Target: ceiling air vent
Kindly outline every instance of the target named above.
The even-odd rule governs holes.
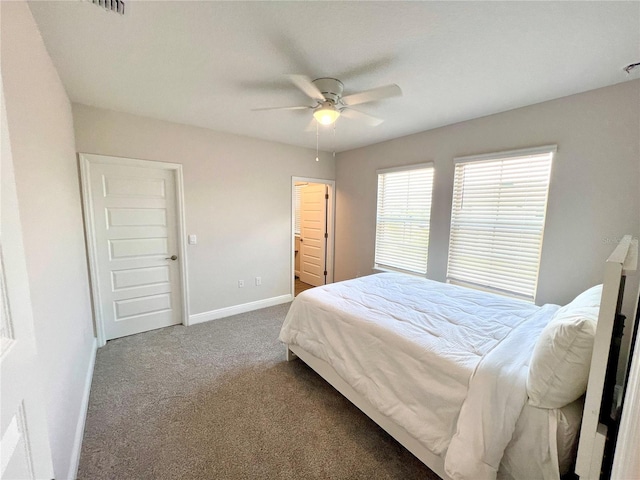
[[[124,15],[125,11],[125,2],[122,0],[90,0],[94,4],[98,6],[102,7],[108,10]]]

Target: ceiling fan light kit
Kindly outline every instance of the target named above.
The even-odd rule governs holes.
[[[338,118],[340,116],[340,112],[331,102],[327,101],[320,106],[315,109],[313,115],[317,122],[323,125],[330,125],[334,123]]]

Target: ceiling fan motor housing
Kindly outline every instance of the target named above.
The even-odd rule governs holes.
[[[320,91],[326,99],[334,104],[338,104],[342,98],[343,90],[343,83],[337,79],[331,78],[318,78],[312,82]]]

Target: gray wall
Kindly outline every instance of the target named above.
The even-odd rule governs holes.
[[[330,154],[322,153],[319,162],[315,161],[315,151],[189,126],[74,104],[73,109],[77,148],[79,152],[179,163],[184,166],[186,233],[198,235],[198,245],[187,245],[190,292],[190,311],[191,315],[289,294],[291,282],[291,180],[293,176],[335,179],[335,162]],[[262,285],[257,287],[252,279],[256,276],[262,277]],[[239,279],[245,279],[245,287],[241,289],[236,285]]]
[[[536,303],[566,303],[582,290],[602,281],[603,263],[614,247],[616,240],[626,233],[639,234],[640,126],[640,79],[621,84],[428,131],[339,154],[336,166],[337,201],[336,232],[336,281],[371,273],[374,260],[377,169],[430,161],[435,162],[435,172],[428,271],[428,278],[444,281],[446,275],[454,165],[453,157],[554,144],[559,146],[552,168],[547,216]]]
[[[84,394],[88,389],[94,342],[91,310],[71,107],[63,86],[49,57],[26,2],[1,2],[1,65],[5,91],[8,129],[15,171],[16,183],[31,297],[39,365],[44,381],[44,399],[56,479],[74,478],[84,420]]]

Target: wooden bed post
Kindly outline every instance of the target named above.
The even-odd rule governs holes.
[[[575,470],[577,475],[582,479],[599,479],[608,429],[607,425],[600,421],[607,367],[614,325],[616,317],[619,313],[621,290],[624,286],[624,276],[635,271],[637,267],[638,247],[638,240],[632,240],[631,235],[625,235],[607,261],[605,267],[603,290],[593,351],[581,429]]]

